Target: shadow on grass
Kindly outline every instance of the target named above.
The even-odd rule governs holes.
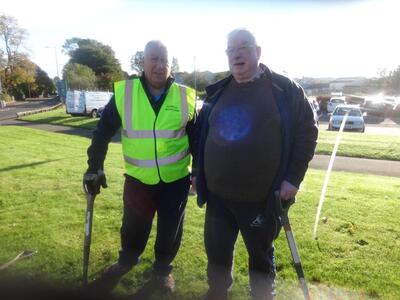
[[[51,132],[61,133],[78,136],[91,139],[93,135],[93,128],[87,128],[83,125],[66,126],[61,124],[52,124],[35,121],[16,120],[12,120],[8,122],[0,125],[3,126],[14,126],[27,127],[46,131]],[[112,138],[111,141],[115,143],[121,143],[121,133],[119,128],[116,133]]]
[[[31,122],[45,124],[50,124],[64,126],[70,126],[84,128],[89,129],[93,129],[95,128],[97,124],[99,119],[89,119],[86,117],[76,117],[54,116],[52,117],[48,117],[39,119],[35,119],[31,120],[30,119],[24,120],[22,121]]]
[[[64,158],[61,159],[49,160],[39,162],[24,164],[11,166],[0,169],[0,173],[18,169],[26,168],[30,167],[44,164],[57,161],[63,160]]]

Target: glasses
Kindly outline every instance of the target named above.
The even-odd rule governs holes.
[[[229,48],[225,50],[225,52],[228,56],[232,56],[233,54],[237,52],[240,55],[246,54],[250,48],[254,48],[257,46],[253,44],[249,44],[251,45],[245,45],[235,48]]]

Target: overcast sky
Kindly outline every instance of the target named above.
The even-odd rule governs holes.
[[[315,77],[376,76],[378,70],[384,68],[391,70],[400,65],[400,54],[399,23],[400,1],[393,0],[347,1],[322,0],[318,1],[274,1],[258,0],[232,1],[224,0],[205,1],[175,0],[163,1],[141,0],[79,0],[58,1],[50,0],[25,1],[19,0],[0,0],[0,12],[16,17],[21,27],[25,28],[29,34],[26,44],[32,59],[52,77],[56,75],[56,49],[60,74],[63,66],[69,60],[61,51],[61,47],[66,39],[74,37],[95,39],[112,47],[124,70],[131,74],[130,57],[139,50],[143,50],[145,43],[152,39],[160,39],[168,46],[170,55],[178,58],[181,71],[192,72],[195,64],[197,70],[223,71],[228,69],[227,60],[224,51],[226,47],[226,35],[235,28],[244,27],[252,31],[262,49],[261,61],[276,71],[284,72],[293,77],[311,76]]]

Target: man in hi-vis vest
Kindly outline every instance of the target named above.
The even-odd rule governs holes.
[[[159,41],[149,41],[145,47],[143,64],[144,72],[140,78],[115,82],[114,87],[114,96],[107,105],[94,132],[91,145],[88,149],[88,169],[84,176],[84,183],[91,194],[98,194],[101,186],[106,187],[103,164],[105,159],[108,144],[117,130],[121,130],[123,156],[126,170],[123,197],[124,207],[121,230],[121,247],[118,261],[106,269],[94,285],[102,290],[111,291],[117,284],[120,278],[138,263],[147,243],[155,213],[157,212],[157,234],[154,248],[155,256],[151,282],[151,286],[167,292],[173,291],[175,283],[171,273],[172,268],[171,264],[179,249],[182,235],[184,214],[190,185],[189,163],[191,151],[194,147],[195,95],[194,90],[177,84],[170,75],[167,48]]]

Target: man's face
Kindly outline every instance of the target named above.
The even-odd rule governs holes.
[[[234,77],[238,82],[242,82],[252,78],[256,74],[258,65],[258,61],[260,57],[261,53],[261,48],[257,46],[251,42],[251,39],[246,33],[240,32],[232,36],[228,41],[228,46],[226,52],[228,57],[229,67],[231,72]]]
[[[167,79],[170,75],[170,68],[168,60],[168,56],[166,48],[162,47],[158,45],[153,45],[146,51],[143,64],[145,77],[149,85],[155,88],[163,88],[166,84]]]

